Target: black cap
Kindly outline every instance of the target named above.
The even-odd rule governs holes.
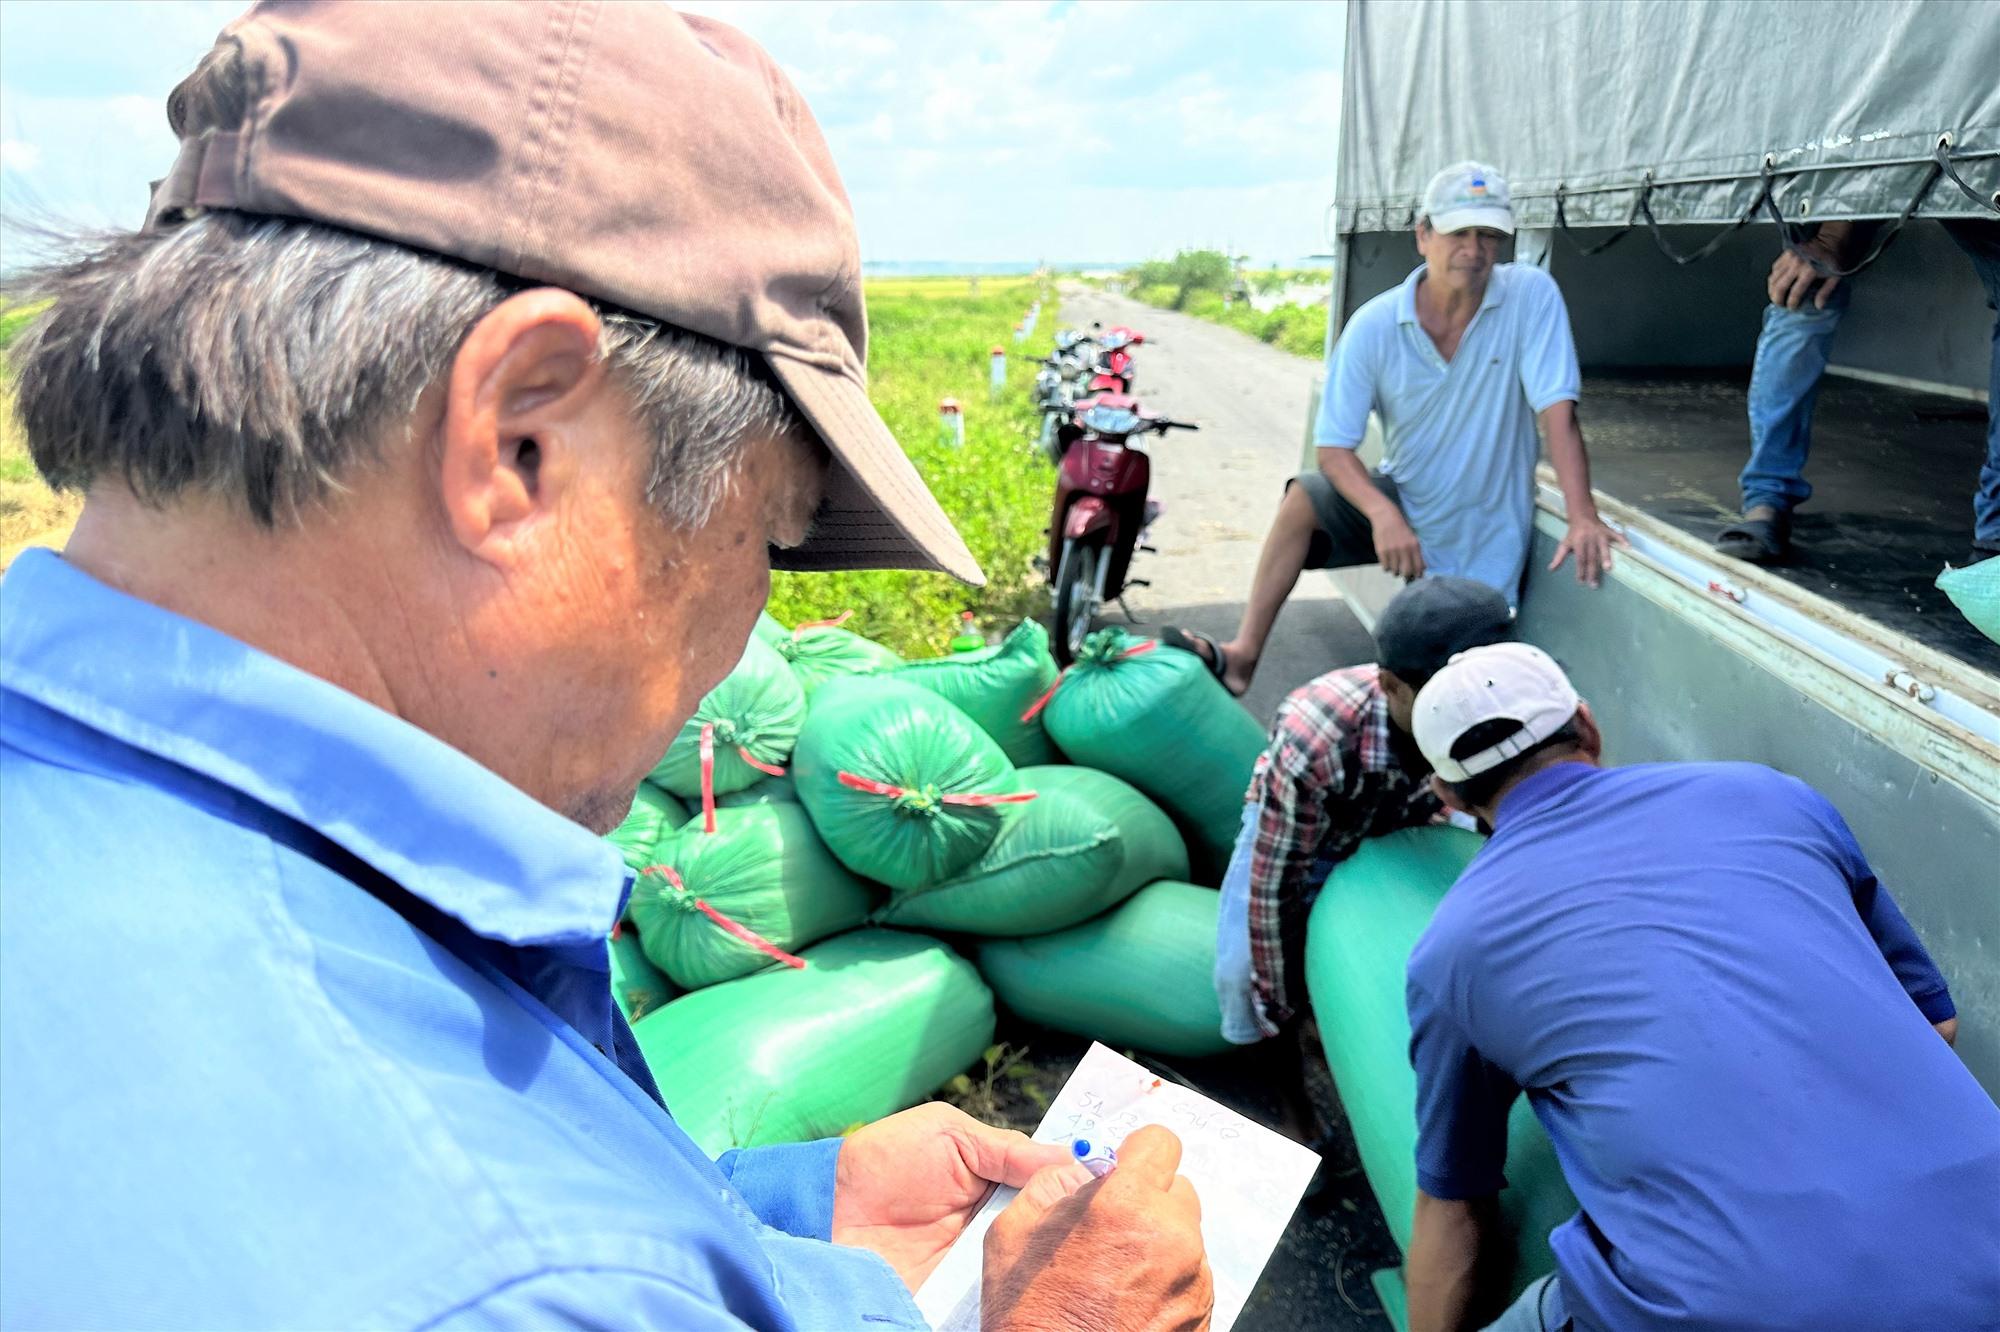
[[[1385,607],[1375,628],[1379,664],[1413,686],[1421,686],[1456,654],[1476,647],[1515,639],[1514,612],[1503,594],[1478,580],[1448,576],[1434,576],[1418,580],[1401,590]]]

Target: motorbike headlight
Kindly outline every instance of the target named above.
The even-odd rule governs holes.
[[[1099,434],[1124,436],[1135,432],[1141,424],[1141,419],[1137,413],[1128,409],[1105,406],[1096,406],[1087,410],[1081,418],[1082,425]]]

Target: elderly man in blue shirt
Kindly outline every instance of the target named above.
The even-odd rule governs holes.
[[[65,554],[24,555],[0,586],[0,855],[7,919],[0,945],[0,1326],[101,1327],[858,1329],[923,1327],[910,1295],[995,1184],[1027,1185],[986,1241],[985,1327],[1054,1327],[1085,1307],[1107,1328],[1203,1326],[1210,1296],[1195,1203],[1168,1132],[1136,1133],[1102,1182],[1047,1148],[933,1104],[829,1142],[704,1157],[671,1120],[611,999],[604,941],[631,883],[605,842],[639,777],[745,644],[772,566],[977,568],[867,402],[857,243],[827,147],[785,76],[738,32],[655,5],[268,6],[233,25],[169,104],[183,148],[140,234],[115,236],[31,281],[52,303],[16,351],[18,406],[38,467],[87,501]]]
[[[1549,1236],[1558,1271],[1530,1286],[1492,1332],[1665,1332],[1669,1329],[1992,1329],[2000,1314],[2000,1111],[1950,1048],[1958,1022],[1947,984],[1834,807],[1804,783],[1755,763],[1666,763],[1600,768],[1601,737],[1591,711],[1553,660],[1532,645],[1509,643],[1471,649],[1435,674],[1416,699],[1412,724],[1439,799],[1493,827],[1493,834],[1446,896],[1408,961],[1407,993],[1417,1085],[1416,1210],[1406,1268],[1411,1332],[1451,1332],[1482,1325],[1477,1275],[1504,1176],[1510,1106],[1525,1092],[1581,1208]]]
[[[1498,262],[1501,244],[1516,229],[1507,183],[1491,165],[1462,161],[1438,171],[1425,190],[1414,239],[1423,262],[1400,284],[1354,311],[1330,352],[1314,439],[1319,467],[1290,480],[1262,550],[1237,633],[1227,641],[1169,626],[1162,640],[1198,654],[1233,694],[1247,690],[1279,613],[1303,570],[1376,564],[1407,581],[1432,573],[1478,579],[1518,604],[1532,538],[1534,471],[1543,439],[1565,498],[1569,523],[1550,568],[1575,555],[1577,578],[1594,587],[1612,562],[1611,548],[1624,540],[1597,515],[1577,411],[1581,377],[1565,303],[1553,277],[1536,266]],[[1385,440],[1381,469],[1372,473],[1358,458],[1371,414],[1379,415]]]

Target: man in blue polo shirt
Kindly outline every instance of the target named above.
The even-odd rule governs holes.
[[[1266,640],[1302,570],[1376,564],[1406,580],[1433,573],[1478,579],[1518,603],[1531,543],[1539,427],[1565,498],[1569,523],[1550,568],[1575,554],[1578,580],[1594,586],[1611,563],[1611,546],[1623,541],[1596,513],[1576,406],[1581,391],[1577,356],[1562,294],[1548,273],[1531,265],[1497,263],[1501,243],[1515,228],[1507,184],[1491,166],[1465,161],[1440,170],[1426,188],[1414,238],[1423,261],[1403,283],[1367,302],[1349,318],[1329,356],[1315,436],[1318,468],[1291,479],[1263,548],[1237,634],[1225,642],[1169,626],[1162,640],[1198,654],[1231,691],[1241,695],[1253,677]],[[1372,413],[1380,416],[1384,438],[1381,470],[1372,475],[1357,457]]]
[[[606,943],[632,878],[607,842],[642,774],[744,649],[772,567],[928,567],[976,580],[978,568],[867,399],[857,238],[827,147],[786,75],[738,31],[658,4],[268,5],[235,22],[169,102],[183,148],[141,233],[112,235],[32,284],[50,303],[12,353],[20,416],[38,467],[86,501],[65,553],[24,555],[0,585],[0,1326],[11,1328],[652,1328],[691,1332],[923,1328],[912,1294],[998,1182],[1028,1186],[998,1217],[984,1253],[984,1327],[1040,1330],[1083,1306],[1117,1327],[1201,1325],[1211,1305],[1196,1202],[1166,1129],[1134,1133],[1110,1178],[944,1105],[919,1106],[833,1140],[706,1156],[675,1123],[611,998]]]
[[[1559,668],[1537,648],[1507,643],[1468,651],[1437,674],[1417,698],[1413,727],[1443,801],[1492,825],[1493,835],[1446,897],[1408,963],[1408,995],[1418,1087],[1417,1212],[1407,1267],[1411,1332],[1475,1327],[1475,1281],[1488,1205],[1502,1187],[1509,1105],[1525,1090],[1582,1209],[1550,1236],[1558,1267],[1492,1326],[1511,1332],[1563,1329],[1971,1329],[2000,1327],[2000,1111],[1950,1050],[1956,1016],[1944,981],[1833,807],[1804,783],[1755,764],[1655,764],[1603,770],[1596,722]]]

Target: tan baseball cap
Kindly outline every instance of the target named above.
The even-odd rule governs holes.
[[[822,135],[799,92],[759,46],[731,27],[650,1],[286,3],[258,3],[217,39],[240,46],[254,80],[242,124],[184,137],[178,161],[156,189],[148,227],[164,226],[202,207],[316,220],[576,292],[761,354],[835,459],[827,496],[807,544],[778,556],[782,568],[932,568],[978,584],[979,567],[870,402],[865,382],[866,319],[853,214]]]

